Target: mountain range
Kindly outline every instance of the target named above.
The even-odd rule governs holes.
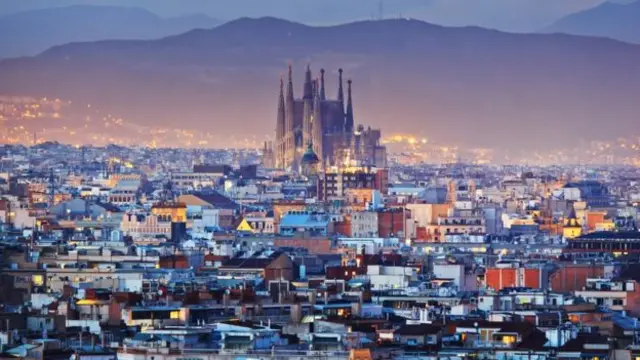
[[[4,14],[50,7],[56,7],[74,4],[107,4],[113,6],[139,6],[159,15],[168,17],[192,13],[200,13],[222,19],[236,19],[243,16],[254,17],[274,16],[312,25],[333,25],[360,20],[399,17],[415,18],[446,26],[461,26],[472,25],[513,32],[532,32],[568,14],[592,7],[607,0],[386,0],[333,0],[311,1],[289,0],[117,0],[1,0],[0,14]],[[627,0],[608,0],[612,1],[629,1]]]
[[[231,137],[257,136],[272,137],[274,132],[279,82],[289,62],[293,64],[296,96],[300,96],[305,67],[308,62],[317,75],[321,67],[327,69],[328,96],[336,97],[337,68],[344,68],[346,77],[352,78],[356,122],[382,128],[383,132],[420,134],[436,142],[486,148],[497,148],[507,152],[546,150],[576,146],[595,139],[610,140],[622,136],[639,136],[640,46],[607,39],[554,34],[512,34],[472,27],[458,28],[442,27],[415,20],[366,21],[327,27],[313,27],[273,18],[242,18],[208,30],[197,30],[157,40],[104,41],[57,46],[35,57],[0,61],[0,94],[18,94],[56,97],[97,105],[130,121],[146,125],[191,128]]]
[[[169,18],[161,18],[145,9],[110,6],[75,5],[71,6],[29,11],[6,15],[0,17],[0,58],[14,57],[35,55],[53,46],[74,42],[93,41],[111,39],[153,39],[181,33],[198,28],[212,28],[221,22],[204,15],[193,15]]]
[[[559,20],[550,26],[542,30],[542,32],[551,33],[562,33],[578,35],[606,37],[632,43],[640,43],[640,0],[637,0],[630,3],[618,3],[606,2],[593,8],[569,15]]]

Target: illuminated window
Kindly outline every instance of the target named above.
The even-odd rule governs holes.
[[[502,340],[504,344],[511,344],[515,342],[516,340],[515,336],[504,336]]]
[[[170,319],[179,319],[179,311],[171,311],[170,314]]]
[[[33,275],[32,278],[32,282],[34,286],[43,286],[44,284],[44,279],[43,275]]]

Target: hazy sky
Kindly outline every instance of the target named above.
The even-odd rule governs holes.
[[[135,6],[145,8],[162,16],[173,16],[186,14],[203,13],[216,18],[228,20],[244,16],[273,16],[313,24],[330,24],[378,17],[381,11],[384,17],[413,17],[439,24],[460,26],[475,25],[509,31],[531,31],[540,29],[564,15],[598,5],[606,0],[0,0],[0,14],[58,6],[81,4]],[[616,2],[624,2],[630,0],[612,0]]]

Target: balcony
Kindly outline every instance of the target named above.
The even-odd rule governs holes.
[[[507,349],[515,347],[515,343],[508,343],[500,341],[473,340],[475,341],[472,342],[474,348],[483,349]]]

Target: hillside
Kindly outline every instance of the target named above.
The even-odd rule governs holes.
[[[570,15],[561,19],[542,31],[546,33],[561,33],[590,36],[606,37],[632,43],[640,43],[640,1],[636,1],[628,4],[622,4],[606,2],[594,8]]]
[[[14,57],[35,55],[53,46],[72,42],[93,41],[109,39],[153,39],[181,33],[198,28],[212,28],[220,22],[203,15],[195,15],[163,19],[144,9],[109,6],[83,6],[79,5],[30,11],[7,15],[0,17],[0,58]]]
[[[274,129],[279,78],[290,60],[295,66],[296,94],[300,94],[305,63],[310,62],[315,70],[326,67],[329,96],[336,96],[336,70],[343,66],[347,77],[353,78],[356,122],[381,127],[386,133],[407,132],[453,143],[515,151],[572,146],[594,139],[614,139],[620,136],[639,135],[640,47],[605,39],[559,35],[532,35],[510,34],[478,28],[447,28],[413,20],[366,21],[330,27],[312,27],[271,18],[237,20],[209,30],[197,30],[159,40],[143,41],[107,41],[71,44],[55,47],[34,58],[0,61],[0,92],[60,97],[98,105],[137,123],[191,128],[239,137],[271,135]]]

